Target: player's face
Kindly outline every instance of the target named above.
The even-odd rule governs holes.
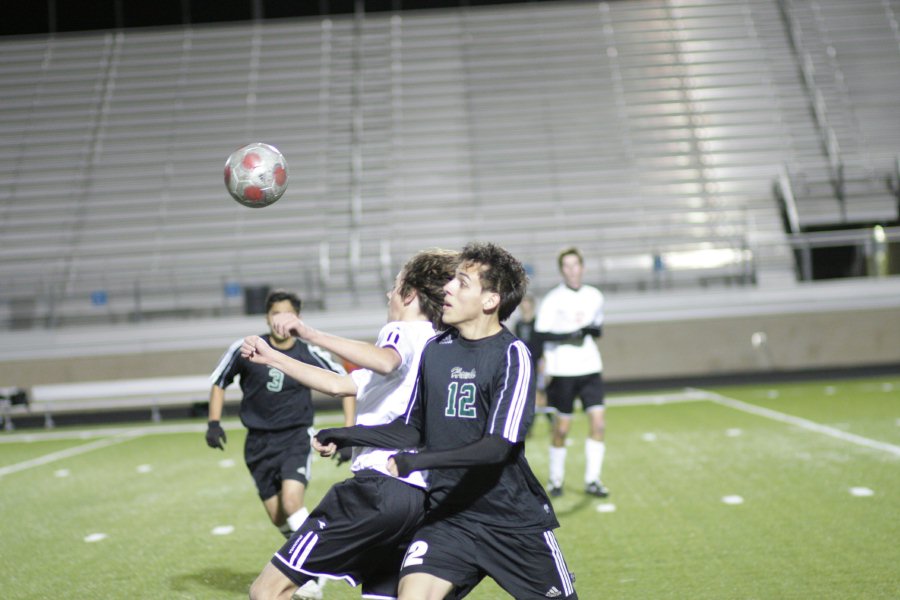
[[[285,300],[273,303],[267,313],[266,320],[270,330],[270,335],[272,340],[278,343],[285,342],[288,338],[278,336],[272,329],[272,320],[274,316],[280,313],[289,313],[293,315],[297,315],[297,313],[289,300]]]
[[[496,293],[483,290],[480,278],[480,265],[474,264],[459,267],[454,278],[444,286],[445,298],[443,308],[443,322],[448,325],[457,327],[461,324],[473,321],[482,316],[490,297]]]
[[[561,267],[561,273],[564,281],[567,286],[573,289],[578,289],[582,286],[583,264],[577,255],[570,254],[563,257]]]
[[[402,282],[402,271],[396,275],[393,288],[387,292],[388,306],[388,321],[396,321],[401,319],[404,306],[404,303],[402,295],[400,291]]]

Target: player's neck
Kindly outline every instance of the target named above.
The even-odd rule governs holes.
[[[422,321],[431,321],[421,310],[417,299],[415,299],[409,304],[405,305],[398,316],[397,321],[407,322]]]
[[[287,338],[281,341],[277,341],[272,337],[270,335],[270,340],[271,346],[277,349],[282,350],[287,350],[293,347],[296,342],[296,338],[292,337]]]
[[[482,317],[474,320],[461,323],[455,325],[461,336],[468,340],[477,340],[486,338],[495,335],[501,331],[502,327],[495,315],[483,315]]]

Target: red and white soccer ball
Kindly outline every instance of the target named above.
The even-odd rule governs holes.
[[[257,142],[238,148],[227,159],[224,170],[224,182],[229,194],[239,203],[250,208],[259,208],[271,205],[283,195],[288,185],[287,164],[281,152],[273,146]]]

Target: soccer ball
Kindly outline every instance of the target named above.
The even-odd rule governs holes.
[[[227,159],[224,170],[224,182],[229,194],[239,203],[250,208],[259,208],[271,205],[283,195],[287,187],[288,181],[287,165],[283,156],[276,147],[258,142],[246,145],[234,151]]]

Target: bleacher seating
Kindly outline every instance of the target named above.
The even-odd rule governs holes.
[[[507,246],[531,267],[536,291],[556,283],[555,252],[566,243],[582,245],[590,264],[613,288],[793,280],[793,264],[771,184],[785,164],[818,187],[829,165],[777,4],[747,0],[682,1],[634,0],[604,3],[561,2],[254,23],[0,40],[0,77],[0,198],[0,319],[21,326],[236,310],[224,284],[292,286],[328,308],[378,303],[404,258],[426,246],[458,247],[470,240],[492,240]],[[876,171],[890,151],[898,118],[896,85],[864,73],[868,55],[855,36],[879,32],[873,59],[893,70],[889,35],[898,36],[891,4],[865,0],[859,14],[834,0],[819,0],[796,18],[811,53],[836,48],[830,73],[844,72],[845,91],[825,94],[829,113],[853,115],[855,125],[838,128],[849,166],[856,151],[866,169]],[[221,183],[221,168],[230,150],[255,139],[278,145],[288,159],[291,181],[285,199],[263,210],[248,210],[228,200]],[[824,198],[825,218],[838,208],[833,198]],[[91,302],[91,292],[106,291],[107,303]]]

